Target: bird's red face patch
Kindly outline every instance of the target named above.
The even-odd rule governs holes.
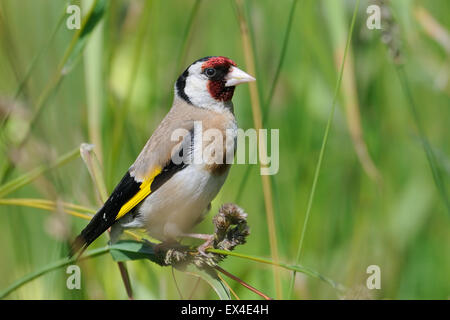
[[[213,57],[208,60],[202,64],[202,68],[203,70],[207,68],[225,67],[228,68],[231,66],[237,66],[237,65],[234,61],[230,59],[225,57],[220,56],[218,57]]]
[[[228,73],[231,66],[238,66],[235,62],[228,58],[219,56],[220,57],[213,57],[208,60],[202,64],[202,71],[205,71],[207,69],[213,69],[216,71],[215,75],[211,77],[208,81],[207,86],[209,92],[214,99],[221,101],[230,101],[233,97],[235,86],[227,87],[225,85],[226,82],[224,78]]]

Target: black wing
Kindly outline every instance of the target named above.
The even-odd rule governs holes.
[[[80,251],[80,255],[91,243],[110,227],[115,223],[117,215],[121,207],[135,195],[139,191],[141,183],[136,181],[128,171],[116,187],[101,209],[97,212],[89,223],[76,238],[72,245],[70,255],[72,256]]]
[[[114,190],[101,209],[97,212],[89,223],[76,238],[71,247],[70,257],[74,255],[79,252],[79,257],[89,245],[104,232],[115,223],[118,214],[123,205],[129,201],[140,189],[142,183],[138,182],[127,172]],[[161,171],[153,180],[150,186],[151,194],[162,186],[166,182],[177,172],[185,168],[188,165],[184,162],[176,165],[171,159],[166,166]],[[182,151],[180,151],[180,155],[182,156]]]

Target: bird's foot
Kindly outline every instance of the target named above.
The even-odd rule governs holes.
[[[198,251],[201,255],[206,256],[207,256],[206,251],[207,248],[212,247],[212,246],[214,242],[214,235],[208,235],[209,237],[204,243],[197,248]]]
[[[205,240],[205,242],[197,248],[197,250],[201,255],[206,256],[207,256],[206,249],[210,247],[212,247],[213,244],[215,239],[215,236],[210,234],[197,234],[193,233],[195,234],[183,234],[183,237],[187,237]]]

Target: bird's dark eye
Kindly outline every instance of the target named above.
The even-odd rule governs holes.
[[[216,70],[213,68],[207,68],[205,71],[205,73],[209,78],[213,77],[216,73]]]

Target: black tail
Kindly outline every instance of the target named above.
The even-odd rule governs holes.
[[[95,240],[108,229],[111,225],[107,220],[103,218],[104,208],[101,208],[88,224],[76,238],[71,245],[69,256],[70,258],[77,255],[77,260],[91,243]]]

